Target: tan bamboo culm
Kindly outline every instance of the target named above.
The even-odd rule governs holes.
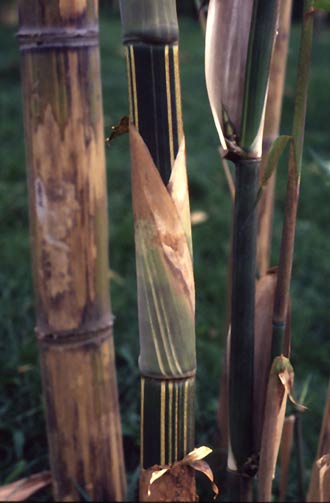
[[[42,374],[54,495],[56,501],[78,501],[88,496],[94,501],[120,501],[124,499],[125,481],[112,334],[112,317],[109,303],[107,209],[102,108],[98,38],[98,9],[95,0],[19,0],[21,62],[28,178],[30,221],[37,322],[36,331],[40,350]]]

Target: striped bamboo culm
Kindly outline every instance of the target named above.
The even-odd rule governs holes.
[[[149,260],[139,263],[147,268],[141,278],[150,278],[150,272],[153,280],[143,284],[143,288],[151,288],[145,298],[150,298],[156,309],[157,316],[146,316],[145,330],[149,330],[148,323],[153,332],[159,368],[156,375],[146,375],[140,360],[141,378],[141,467],[146,469],[154,465],[164,465],[171,464],[181,459],[194,448],[194,392],[195,388],[194,367],[195,356],[180,358],[180,349],[184,343],[177,344],[178,338],[183,334],[194,338],[193,322],[189,322],[183,331],[184,323],[176,324],[180,318],[173,308],[173,301],[168,306],[164,299],[164,295],[157,296],[158,276],[166,277],[166,271],[160,271],[158,255],[146,249],[143,254]],[[140,42],[126,45],[128,89],[129,94],[130,120],[134,125],[148,148],[165,186],[167,186],[171,176],[173,166],[184,137],[182,117],[179,66],[179,52],[177,43],[149,44]],[[146,246],[143,239],[138,240],[141,247]],[[135,232],[141,231],[141,222]],[[155,326],[150,325],[156,320]]]
[[[195,377],[178,380],[161,380],[142,377],[141,382],[141,467],[145,468],[157,464],[163,465],[170,464],[181,459],[194,448],[194,399]],[[155,416],[155,411],[159,411],[159,421]]]
[[[155,163],[165,184],[169,181],[171,170],[183,136],[179,67],[178,44],[162,45],[136,44],[126,46],[130,113],[130,119],[141,135],[149,149]],[[143,109],[143,113],[138,112]]]

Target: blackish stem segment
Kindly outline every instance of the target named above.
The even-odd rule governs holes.
[[[294,426],[294,434],[296,450],[297,472],[297,481],[298,495],[299,501],[303,502],[306,501],[305,493],[304,480],[304,472],[303,449],[303,439],[302,434],[301,413],[299,412],[296,413],[296,418]]]
[[[141,377],[141,468],[148,468],[154,465],[168,465],[180,460],[194,448],[194,409],[195,377],[183,379],[167,380],[159,380],[146,377]],[[158,416],[156,420],[155,413]]]
[[[228,486],[227,495],[227,501],[244,503],[247,502],[251,502],[253,494],[252,479],[237,472],[229,471],[227,473],[227,488]]]
[[[183,135],[179,73],[178,44],[157,44],[135,43],[127,46],[127,56],[130,102],[130,118],[139,132],[147,146],[166,186],[168,183],[175,158],[177,154]]]
[[[255,203],[257,195],[260,160],[244,160],[236,164],[236,195],[234,211],[233,250],[232,315],[230,350],[230,366],[229,389],[230,438],[232,450],[239,470],[241,470],[252,452],[253,438],[252,418],[253,376],[255,292],[256,269],[256,254],[257,214]]]

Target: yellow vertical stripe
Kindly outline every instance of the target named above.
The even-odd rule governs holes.
[[[174,45],[173,46],[174,72],[175,88],[175,96],[177,115],[178,140],[179,146],[183,138],[183,128],[182,115],[181,92],[180,84],[179,63],[179,59],[178,44]]]
[[[168,463],[171,464],[172,462],[172,448],[173,434],[172,417],[173,409],[172,405],[173,395],[173,382],[169,382],[168,384],[168,388],[169,396],[168,395],[169,411],[168,424],[169,430],[168,434],[169,442],[169,456]]]
[[[140,429],[140,464],[143,469],[143,461],[144,463],[143,456],[144,445],[143,441],[144,423],[144,398],[145,380],[142,376],[141,379],[141,408]]]
[[[129,104],[129,111],[130,121],[134,123],[133,110],[132,94],[131,77],[130,66],[129,53],[129,49],[130,48],[126,47],[126,58],[127,78],[128,84]]]
[[[167,105],[168,128],[169,134],[169,141],[170,157],[171,165],[173,168],[174,160],[174,155],[173,132],[172,118],[171,95],[170,79],[169,58],[169,47],[167,44],[165,47],[165,71],[166,83]]]
[[[166,394],[166,382],[162,381],[161,384],[161,397],[160,418],[160,444],[161,442],[160,449],[160,463],[161,465],[165,465],[165,408],[166,400],[165,402]]]
[[[132,86],[133,84],[133,103],[134,107],[135,125],[136,128],[139,129],[138,120],[138,110],[137,93],[136,78],[135,61],[134,50],[133,45],[129,46],[131,62]]]
[[[186,455],[187,453],[187,430],[188,424],[187,426],[188,412],[188,400],[189,386],[189,382],[190,381],[186,380],[184,386],[184,423],[183,427],[184,445],[184,453],[182,454]]]

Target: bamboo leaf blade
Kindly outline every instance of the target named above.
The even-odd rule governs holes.
[[[257,203],[260,199],[263,191],[266,187],[269,180],[273,174],[276,170],[280,159],[289,141],[291,141],[293,137],[284,135],[278,137],[273,143],[266,157],[264,170],[257,196]]]

